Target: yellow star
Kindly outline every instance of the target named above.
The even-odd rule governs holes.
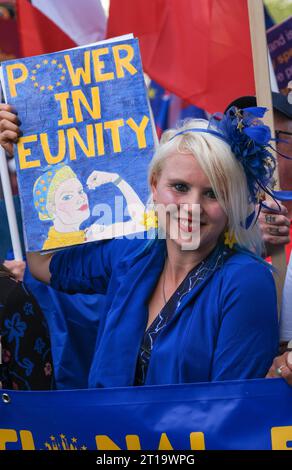
[[[60,436],[63,440],[66,436],[64,434],[60,434]]]
[[[46,58],[44,61],[43,59],[43,64],[48,64],[48,60]]]
[[[230,249],[232,249],[234,244],[236,244],[236,241],[234,233],[230,234],[230,232],[228,231],[225,232],[225,238],[224,243],[227,247],[228,245]]]
[[[61,80],[65,80],[65,77],[63,76],[60,77]]]
[[[76,443],[77,442],[77,438],[72,437],[74,438],[71,439],[73,443]]]
[[[150,99],[154,99],[156,94],[156,90],[153,88],[149,88],[148,93],[148,95]]]
[[[37,64],[36,67],[37,68],[39,69],[41,66],[40,64]]]
[[[52,64],[56,64],[57,62],[55,59],[51,61]]]
[[[56,84],[57,86],[61,86],[61,82],[57,82]]]
[[[239,121],[237,125],[237,129],[239,129],[241,131],[244,127],[244,125],[242,121]]]
[[[63,68],[63,66],[64,65],[60,64],[59,63],[58,68]]]
[[[50,85],[46,88],[49,90],[53,90],[53,86],[51,85]]]
[[[84,444],[81,448],[81,450],[87,450],[87,448]]]
[[[37,70],[35,69],[31,71],[33,72],[31,73],[36,74],[37,72]]]
[[[31,80],[35,81],[37,79],[35,78],[37,77],[33,76],[29,78],[31,78]]]
[[[147,231],[148,230],[151,228],[157,228],[158,226],[158,218],[156,213],[154,210],[150,210],[148,213],[144,213],[142,223],[145,227]]]
[[[37,82],[35,82],[34,85],[34,87],[38,87],[39,86]]]
[[[50,438],[53,442],[55,440],[55,436],[51,435]]]
[[[62,71],[63,75],[64,74],[66,73],[66,69],[63,68]]]
[[[45,88],[45,86],[41,86],[40,89],[42,92]]]

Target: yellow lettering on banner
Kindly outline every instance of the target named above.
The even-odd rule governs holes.
[[[131,64],[131,60],[133,59],[134,55],[134,50],[132,46],[128,45],[117,45],[112,47],[116,68],[117,78],[123,78],[124,76],[124,69],[125,69],[132,75],[136,74],[137,73],[137,69]],[[120,52],[125,50],[128,54],[124,57],[120,57]]]
[[[28,70],[24,64],[20,63],[15,63],[17,64],[7,65],[6,69],[8,81],[9,90],[12,97],[16,97],[17,96],[16,85],[23,82],[27,79],[28,75]],[[15,74],[13,73],[17,71],[21,73],[19,74],[18,72],[18,76],[13,75]]]
[[[33,437],[31,432],[26,430],[21,430],[20,433],[20,438],[22,445],[22,450],[35,450],[35,447]]]
[[[292,442],[292,426],[285,426],[283,427],[275,427],[271,428],[271,432],[272,450],[292,450],[292,447],[287,447],[287,442]]]
[[[104,155],[105,153],[104,145],[103,128],[102,123],[98,123],[96,124],[95,125],[95,131],[96,135],[97,151],[99,156]]]
[[[137,435],[127,435],[126,438],[127,450],[141,450],[141,446],[139,436]]]
[[[53,156],[51,152],[49,143],[48,138],[48,134],[44,133],[40,133],[40,139],[43,152],[45,158],[48,164],[56,164],[60,163],[64,159],[66,151],[66,145],[65,134],[64,130],[59,130],[58,133],[58,151],[57,155]]]
[[[64,55],[64,59],[66,63],[67,67],[71,80],[73,86],[79,86],[82,78],[84,84],[90,84],[91,82],[91,77],[90,56],[90,51],[85,51],[84,54],[84,68],[80,67],[75,70],[74,69],[72,65],[70,55]]]
[[[6,450],[6,443],[11,442],[17,442],[18,440],[17,434],[15,430],[9,429],[0,429],[0,450]]]
[[[95,78],[96,82],[105,81],[114,79],[114,73],[112,72],[102,72],[105,66],[105,64],[103,60],[101,60],[100,56],[108,54],[109,50],[108,48],[104,48],[100,49],[97,49],[92,51],[92,55],[94,71]]]
[[[168,438],[166,433],[162,433],[159,444],[158,449],[159,450],[173,450],[173,448]]]
[[[130,128],[135,132],[137,139],[139,149],[144,148],[148,145],[146,143],[145,130],[147,125],[149,121],[149,119],[147,116],[143,116],[143,118],[139,126],[136,123],[132,118],[130,118],[126,121]]]
[[[31,149],[25,148],[25,144],[33,142],[36,142],[38,139],[37,135],[32,135],[28,136],[19,138],[17,145],[18,154],[19,162],[20,169],[25,169],[39,167],[41,166],[40,160],[28,161],[27,162],[27,157],[31,155]]]
[[[121,152],[121,147],[119,131],[119,127],[123,126],[124,124],[124,120],[122,119],[117,119],[119,120],[108,121],[104,123],[104,129],[108,129],[111,131],[111,135],[113,146],[114,153],[115,152]]]
[[[100,96],[98,87],[91,87],[91,97],[92,109],[86,97],[81,89],[76,90],[72,91],[72,97],[76,122],[80,122],[84,121],[81,109],[81,104],[83,105],[93,119],[100,119],[101,115]]]
[[[68,141],[69,151],[70,160],[76,160],[76,154],[75,141],[77,142],[81,149],[84,154],[88,157],[95,157],[95,151],[94,132],[93,125],[86,125],[87,143],[87,147],[77,128],[71,128],[67,130],[67,137]]]
[[[105,435],[97,435],[96,437],[96,441],[97,449],[100,450],[121,450],[121,448],[117,446],[114,441],[107,436]],[[127,450],[141,450],[141,446],[139,436],[137,435],[126,435],[126,444]]]
[[[202,432],[194,432],[190,433],[190,449],[193,450],[205,450],[205,446],[204,433]]]
[[[96,438],[96,445],[98,450],[121,450],[121,448],[116,445],[108,436],[104,435],[97,435]]]
[[[54,95],[55,100],[60,102],[61,112],[62,119],[57,121],[59,126],[70,124],[74,123],[74,119],[68,115],[68,108],[67,101],[69,98],[69,92],[62,92],[64,93],[59,93]]]

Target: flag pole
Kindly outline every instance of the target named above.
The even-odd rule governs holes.
[[[263,0],[248,0],[248,8],[250,29],[252,49],[254,74],[255,80],[257,103],[258,106],[263,106],[269,108],[263,119],[266,125],[270,127],[273,138],[274,136],[274,127],[273,110],[270,80],[267,43],[264,14]],[[282,292],[284,284],[286,271],[286,263],[285,248],[274,246],[272,253],[272,263],[278,272],[275,276],[278,304],[278,312],[280,312],[282,297]],[[276,189],[279,189],[279,179],[278,168],[276,167],[275,175],[276,183]]]
[[[4,149],[0,145],[0,170],[1,180],[8,220],[12,245],[15,260],[23,260],[23,258],[20,240],[18,229],[16,216],[9,176],[7,163]]]
[[[0,144],[0,172],[1,180],[5,203],[8,221],[13,251],[15,260],[23,260],[23,256],[22,251],[15,210],[9,175],[7,161],[5,151]],[[1,101],[2,91],[0,86],[0,103]]]

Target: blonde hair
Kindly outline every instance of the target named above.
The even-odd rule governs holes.
[[[167,157],[175,153],[188,154],[192,154],[197,161],[208,178],[219,204],[227,215],[229,232],[234,235],[238,245],[255,253],[261,255],[263,247],[262,239],[258,225],[253,223],[249,228],[245,228],[246,221],[248,217],[255,209],[255,205],[250,202],[250,197],[245,173],[242,166],[233,154],[229,145],[218,137],[206,132],[201,132],[196,129],[207,129],[209,125],[208,121],[201,119],[190,119],[183,122],[180,128],[175,129],[171,129],[163,133],[159,146],[150,164],[148,176],[149,186],[151,183],[153,174],[159,175],[163,169],[163,165]],[[152,196],[148,202],[152,203]],[[196,131],[190,129],[195,127]]]

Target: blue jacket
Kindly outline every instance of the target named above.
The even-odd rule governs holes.
[[[278,328],[275,285],[270,270],[263,264],[248,254],[236,253],[218,269],[186,295],[170,321],[155,342],[148,369],[146,385],[229,380],[264,377],[278,349]],[[89,387],[133,386],[138,355],[148,319],[148,302],[163,268],[165,259],[165,240],[156,241],[146,250],[148,241],[140,240],[115,239],[72,248],[54,255],[50,264],[51,284],[54,288],[73,293],[77,292],[106,294],[103,312],[99,312],[100,316],[99,331],[89,377]]]

